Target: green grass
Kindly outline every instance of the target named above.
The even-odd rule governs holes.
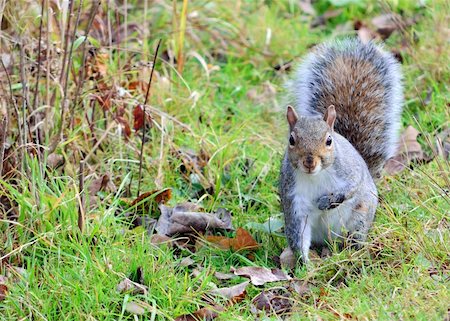
[[[178,122],[156,113],[151,114],[158,125],[150,130],[149,141],[145,144],[143,191],[169,187],[173,189],[172,205],[189,200],[198,202],[208,210],[224,207],[232,211],[235,228],[251,222],[261,222],[280,215],[277,181],[286,128],[284,117],[283,83],[290,75],[274,71],[273,66],[291,60],[299,62],[310,46],[342,34],[336,26],[348,21],[369,20],[382,12],[382,5],[371,3],[343,5],[341,14],[320,28],[309,28],[310,18],[303,19],[295,1],[242,1],[239,13],[233,3],[197,1],[189,4],[189,12],[196,12],[198,18],[189,21],[184,52],[195,51],[210,65],[209,77],[199,60],[192,56],[188,57],[181,77],[168,63],[159,60],[149,103],[156,109],[176,118]],[[0,192],[14,200],[19,215],[17,221],[9,222],[6,216],[0,220],[0,256],[5,257],[0,267],[0,275],[9,273],[11,282],[5,301],[0,301],[0,319],[9,320],[134,320],[124,309],[128,301],[138,300],[148,304],[150,311],[139,319],[169,320],[205,306],[203,297],[215,284],[219,287],[233,285],[245,279],[220,282],[214,276],[214,271],[229,272],[230,267],[251,266],[276,267],[273,256],[279,256],[286,244],[284,238],[255,231],[251,232],[261,245],[250,260],[246,254],[219,250],[206,245],[196,252],[154,246],[142,228],[131,229],[123,217],[120,201],[132,175],[132,193],[136,194],[140,137],[133,134],[128,141],[123,138],[115,125],[89,162],[86,184],[108,172],[118,190],[91,201],[95,206],[87,209],[85,231],[81,234],[77,228],[78,194],[77,170],[81,151],[89,153],[95,143],[86,139],[91,134],[83,113],[93,111],[87,104],[75,114],[82,120],[73,131],[65,130],[66,140],[57,150],[67,160],[62,170],[44,171],[36,159],[28,159],[30,176],[20,175],[16,182],[0,181]],[[436,158],[430,163],[407,170],[395,177],[384,177],[378,184],[381,200],[367,246],[358,251],[345,250],[315,263],[310,270],[298,265],[293,276],[311,281],[311,292],[305,297],[293,296],[292,319],[425,320],[443,320],[450,308],[449,187],[445,179],[450,173],[448,160]],[[437,134],[449,126],[449,90],[448,5],[443,1],[428,1],[426,9],[419,9],[407,0],[389,3],[393,10],[411,16],[419,13],[423,15],[407,32],[405,37],[412,40],[410,47],[403,49],[405,82],[405,107],[403,125],[411,124],[420,129],[424,148],[429,152]],[[154,26],[143,46],[129,44],[130,54],[136,52],[133,62],[150,60],[158,37],[163,37],[163,49],[175,50],[178,37],[172,28],[172,12],[169,7],[151,6],[147,18]],[[180,170],[181,161],[172,151],[181,148],[205,151],[210,158],[203,174],[215,191],[192,200],[200,187],[185,179]],[[119,57],[115,51],[109,51],[111,60],[107,67],[107,83],[132,81],[148,75],[137,67],[124,71],[124,53]],[[219,320],[255,320],[250,308],[251,300],[261,292],[261,288],[249,286],[246,298],[221,313]],[[135,280],[137,267],[142,267],[144,283],[149,289],[148,295],[118,294],[116,286],[124,276]],[[132,120],[131,112],[136,103],[145,101],[142,92],[132,92],[130,97],[117,97],[110,113],[124,105],[126,118]],[[178,265],[185,256],[189,256],[204,269],[195,278],[190,268]],[[105,133],[103,115],[97,107],[94,131],[98,139]],[[127,20],[144,23],[143,10],[131,10]],[[401,37],[396,33],[387,41],[386,48],[400,48]],[[86,102],[94,83],[87,81],[82,95]],[[329,8],[328,0],[314,5],[320,14]],[[278,91],[275,96],[261,96],[267,86]],[[271,35],[270,43],[265,45],[269,27]],[[248,93],[256,90],[258,97],[252,99]],[[422,103],[428,92],[431,96],[429,103]],[[12,267],[22,267],[20,274]],[[272,314],[265,319],[277,319]]]

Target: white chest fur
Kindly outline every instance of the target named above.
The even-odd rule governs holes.
[[[335,209],[323,211],[318,209],[317,200],[321,196],[338,191],[344,186],[345,182],[341,179],[331,170],[323,170],[315,175],[310,175],[302,173],[297,173],[295,181],[294,200],[295,213],[299,215],[307,216],[306,221],[311,229],[311,239],[313,243],[322,244],[335,238],[341,236],[352,213],[352,200],[347,200]]]

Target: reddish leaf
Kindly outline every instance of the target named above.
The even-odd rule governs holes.
[[[164,204],[168,202],[171,198],[172,194],[170,188],[160,190],[154,190],[149,192],[145,192],[135,199],[130,203],[130,207],[136,207],[136,212],[144,214],[159,213],[158,207],[160,204]]]
[[[138,130],[142,128],[144,124],[144,112],[142,106],[143,105],[138,105],[133,109],[134,123],[133,128],[136,130]]]
[[[235,238],[229,238],[222,236],[206,236],[205,239],[209,242],[216,244],[223,249],[232,249],[233,251],[246,250],[253,250],[258,248],[259,244],[256,242],[248,231],[242,228],[238,228],[236,232]]]
[[[152,119],[149,114],[145,114],[142,105],[138,105],[133,109],[133,113],[134,121],[133,127],[136,131],[143,128],[144,124],[144,114],[145,116],[145,124],[151,126],[152,124]]]

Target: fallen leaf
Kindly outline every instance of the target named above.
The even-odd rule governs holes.
[[[264,290],[252,300],[252,303],[257,310],[263,310],[267,312],[271,312],[279,315],[285,313],[289,312],[292,307],[292,300],[290,299],[291,295],[285,288],[280,287],[276,287],[268,290]]]
[[[50,170],[54,170],[58,168],[63,165],[64,165],[65,161],[63,156],[55,153],[50,153],[52,154],[48,155],[46,164],[47,166]]]
[[[229,238],[222,236],[206,236],[205,238],[208,242],[216,244],[222,249],[226,250],[231,249],[234,251],[245,250],[253,250],[258,248],[259,244],[256,242],[248,231],[242,228],[238,228],[236,232],[235,238]]]
[[[144,125],[144,119],[146,126],[152,126],[152,120],[150,116],[146,112],[146,117],[144,118],[144,111],[142,105],[137,105],[133,110],[133,114],[134,120],[133,127],[135,131],[142,129]]]
[[[115,186],[111,180],[109,174],[104,174],[104,175],[92,181],[92,182],[89,188],[89,195],[92,197],[96,196],[99,191],[112,192],[116,191],[116,187]]]
[[[131,134],[131,130],[130,126],[128,122],[124,117],[120,116],[116,116],[115,119],[122,127],[123,133],[126,138],[129,138]]]
[[[186,258],[183,258],[179,264],[179,266],[184,267],[186,267],[191,266],[195,264],[194,260],[189,257],[184,257]]]
[[[231,219],[231,213],[227,212],[219,211],[215,213],[210,213],[198,212],[199,209],[197,205],[193,203],[181,203],[172,208],[160,204],[161,215],[158,220],[156,227],[157,232],[164,235],[171,236],[175,234],[179,234],[197,232],[203,232],[209,229],[216,229],[233,230]]]
[[[211,290],[209,293],[213,295],[220,296],[229,300],[231,300],[234,302],[238,302],[244,299],[244,298],[246,294],[246,288],[250,282],[246,281],[244,282],[231,287],[220,288]]]
[[[237,277],[236,275],[228,273],[216,272],[214,272],[214,275],[217,279],[222,280],[229,280]]]
[[[146,311],[145,307],[137,302],[133,301],[128,301],[125,306],[125,310],[129,313],[137,315],[143,315],[147,312]]]
[[[165,235],[157,234],[155,234],[151,236],[151,243],[157,245],[164,244],[168,244],[173,245],[173,240],[169,237]]]
[[[392,13],[386,13],[388,14],[383,14],[373,18],[372,20],[372,24],[377,28],[377,31],[381,36],[383,40],[387,39],[395,30],[399,29],[404,25],[400,16],[396,14]]]
[[[131,202],[129,206],[133,209],[133,213],[148,215],[149,214],[154,217],[158,216],[160,213],[158,206],[161,204],[165,204],[171,199],[172,195],[172,190],[169,188],[161,190],[155,190],[143,193]]]
[[[6,297],[8,290],[8,288],[6,284],[8,280],[7,278],[1,275],[0,276],[0,301],[3,301]]]
[[[243,267],[233,270],[234,275],[242,276],[250,278],[252,284],[257,286],[262,285],[268,282],[275,282],[279,281],[290,280],[291,278],[290,276],[285,274],[282,270],[278,269],[270,269],[263,267]]]
[[[296,293],[301,296],[303,296],[309,293],[311,293],[311,288],[310,284],[306,281],[300,280],[291,280],[289,285],[289,289],[290,289]]]
[[[201,275],[202,271],[200,267],[198,268],[194,268],[191,273],[191,275],[195,278],[199,277]]]
[[[374,32],[368,28],[364,26],[361,27],[361,28],[357,30],[357,34],[362,43],[367,43],[376,38],[376,36]]]
[[[402,134],[400,138],[400,144],[399,144],[396,156],[395,156],[387,161],[384,167],[385,171],[390,175],[396,174],[404,170],[412,161],[416,162],[425,161],[424,153],[421,146],[417,141],[417,137],[420,133],[418,130],[411,126],[408,126]]]
[[[134,282],[127,278],[125,278],[117,285],[116,290],[117,292],[122,293],[126,292],[130,292],[133,294],[147,294],[148,290],[148,287],[144,285]]]
[[[209,321],[214,319],[218,317],[219,315],[218,313],[224,310],[224,308],[220,306],[216,305],[212,306],[210,306],[202,308],[190,314],[183,315],[176,318],[175,317],[175,321],[198,321],[202,320],[205,321]]]

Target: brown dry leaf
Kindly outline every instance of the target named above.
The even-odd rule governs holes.
[[[96,76],[99,78],[104,78],[107,74],[107,65],[109,58],[109,54],[106,52],[100,52],[102,53],[97,53],[95,56],[95,62],[93,68],[93,72],[98,75]]]
[[[116,116],[115,119],[121,126],[123,131],[123,134],[125,138],[129,138],[131,134],[131,130],[130,126],[128,122],[124,117],[120,116]]]
[[[135,213],[144,214],[151,214],[155,213],[159,214],[158,206],[161,204],[165,204],[171,199],[172,195],[172,190],[169,188],[159,190],[155,190],[143,193],[131,202],[129,206],[132,207]],[[157,216],[156,214],[151,216]]]
[[[278,269],[270,269],[263,267],[243,267],[232,270],[235,275],[242,276],[250,278],[252,284],[257,286],[262,285],[268,282],[275,282],[279,281],[290,280],[291,278],[289,275],[285,274],[282,270]]]
[[[0,301],[3,301],[6,297],[8,290],[8,288],[6,284],[8,280],[6,277],[0,275]]]
[[[253,305],[256,310],[263,310],[267,312],[271,312],[278,315],[283,314],[289,312],[292,307],[291,295],[285,288],[281,287],[277,287],[268,290],[264,290],[252,300]]]
[[[137,131],[143,128],[144,124],[144,111],[142,105],[138,104],[133,110],[133,115],[134,119],[133,128]],[[150,128],[152,124],[152,120],[150,116],[150,115],[146,114],[145,120],[146,126],[150,126]]]
[[[209,229],[216,229],[233,230],[231,219],[231,213],[227,211],[218,211],[215,213],[210,213],[198,212],[199,208],[195,203],[181,203],[172,208],[160,204],[161,215],[158,220],[156,227],[157,233],[169,236],[179,234],[197,232],[203,232]]]
[[[183,315],[176,318],[175,317],[175,321],[200,321],[198,320],[208,321],[213,320],[218,317],[219,313],[220,312],[224,310],[224,308],[218,305],[213,305],[215,306],[210,306],[202,308],[190,314]]]
[[[171,247],[173,244],[173,240],[169,237],[165,235],[155,234],[151,236],[151,243],[156,245],[165,244],[169,244]]]
[[[64,165],[65,161],[63,156],[55,153],[51,153],[47,158],[47,164],[46,162],[47,167],[51,170],[54,170],[58,168],[63,165]]]
[[[91,198],[95,196],[96,196],[97,192],[102,191],[109,192],[113,192],[117,191],[115,186],[111,180],[109,174],[104,174],[104,175],[92,181],[92,182],[89,188],[89,194]]]
[[[357,34],[362,43],[367,43],[376,38],[377,38],[377,34],[369,28],[366,24],[359,20],[358,20],[354,22],[354,28],[357,32]]]
[[[216,272],[218,271],[214,272],[214,276],[219,280],[229,280],[237,277],[237,276],[233,274],[228,273]]]
[[[404,170],[408,166],[411,161],[422,161],[425,159],[423,151],[421,145],[417,141],[417,137],[420,133],[419,131],[410,125],[405,130],[402,134],[400,138],[400,142],[398,150],[397,155],[387,161],[384,167],[385,171],[390,175],[396,174]]]
[[[366,43],[367,43],[376,38],[376,34],[371,30],[368,28],[364,26],[362,26],[358,31],[357,29],[357,34],[361,41],[361,42]]]
[[[186,257],[181,260],[181,261],[178,265],[181,267],[188,267],[194,265],[195,263],[193,259],[189,257]]]
[[[118,293],[130,292],[133,294],[147,294],[148,290],[148,287],[144,285],[134,282],[127,278],[125,278],[117,285],[116,289]]]
[[[236,236],[231,242],[231,247],[234,251],[245,250],[252,250],[256,249],[260,246],[259,245],[248,231],[242,228],[238,228],[236,232]]]
[[[311,293],[311,288],[310,283],[306,282],[308,281],[298,280],[291,280],[289,285],[289,289],[292,291],[296,292],[298,295],[303,296],[309,293]]]
[[[222,236],[206,236],[205,238],[208,242],[216,244],[222,249],[226,250],[231,249],[234,251],[245,250],[253,250],[258,248],[259,244],[256,242],[248,231],[242,228],[238,228],[236,232],[235,238],[229,238]]]
[[[377,28],[377,32],[379,33],[383,40],[387,39],[394,31],[401,28],[403,24],[402,19],[399,15],[392,13],[386,13],[388,14],[383,14],[376,17],[372,19],[372,24]]]
[[[212,290],[209,293],[213,295],[220,296],[229,300],[231,300],[235,303],[240,301],[244,299],[246,295],[246,288],[250,282],[246,281],[244,282],[231,287],[220,288]]]

